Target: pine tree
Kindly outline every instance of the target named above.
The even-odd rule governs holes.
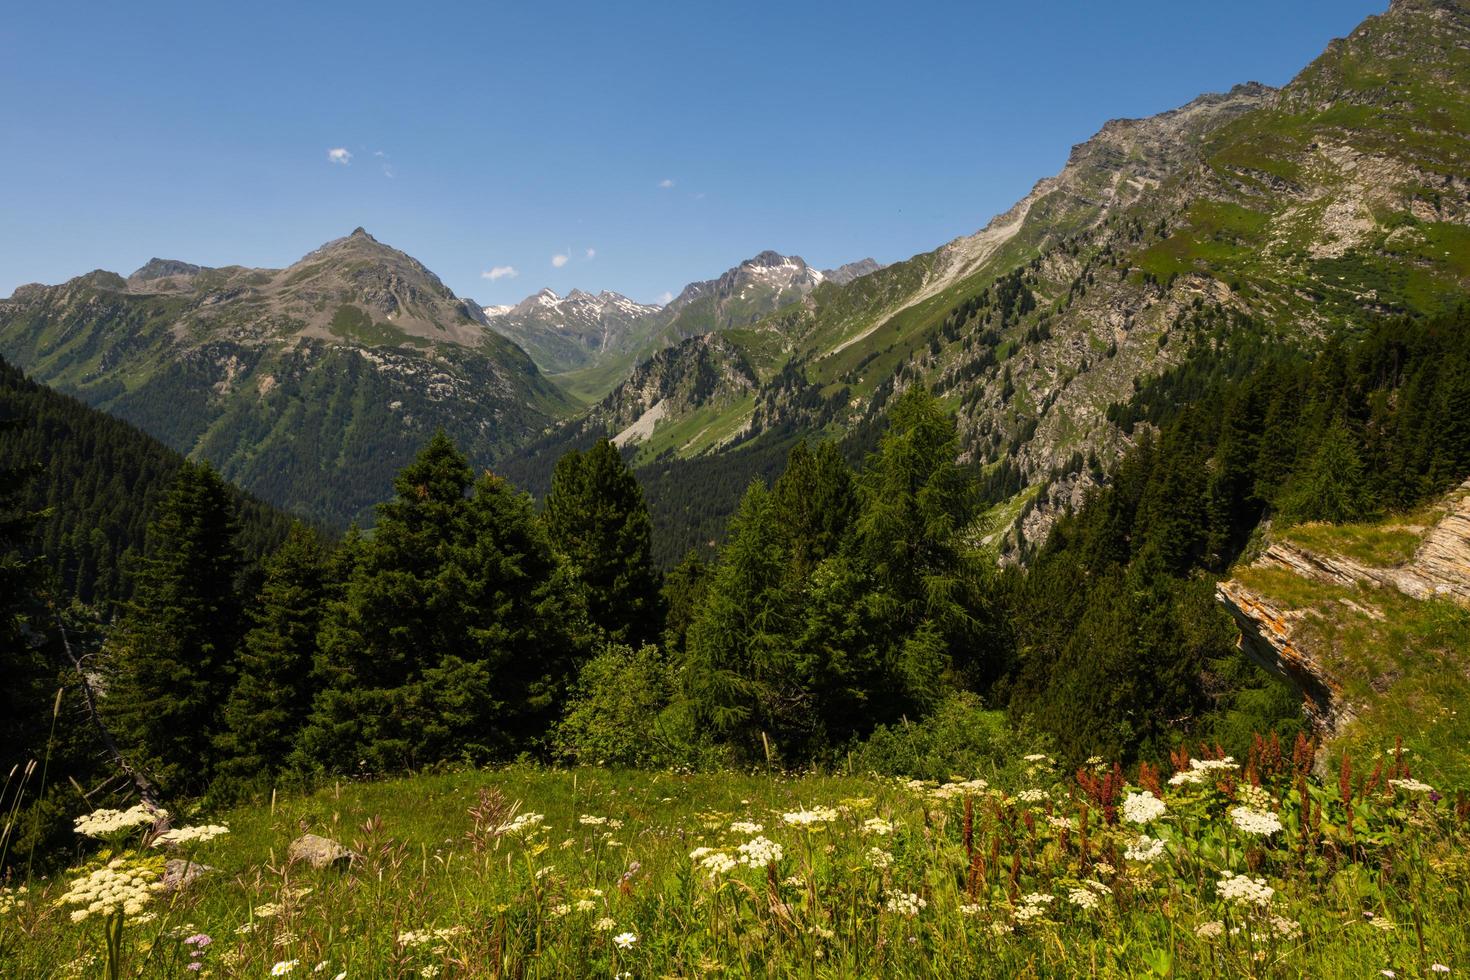
[[[732,522],[729,540],[723,549],[705,600],[690,628],[688,638],[687,692],[698,717],[718,736],[725,739],[749,758],[760,758],[761,733],[770,729],[773,718],[802,705],[781,704],[780,687],[791,679],[789,635],[793,625],[790,598],[783,587],[787,561],[774,524],[774,510],[768,489],[758,480],[750,485]]]
[[[532,737],[542,732],[584,649],[585,613],[574,600],[572,584],[559,565],[527,497],[492,475],[475,483],[466,459],[441,433],[395,479],[395,499],[381,506],[375,534],[358,546],[341,600],[330,603],[322,628],[317,697],[299,745],[301,763],[336,771],[395,771],[450,759],[481,762],[529,747]]]
[[[162,786],[172,792],[202,789],[212,774],[212,743],[220,728],[221,713],[232,686],[232,657],[240,638],[240,611],[235,586],[241,560],[235,543],[236,515],[229,489],[210,466],[189,463],[180,470],[148,528],[147,549],[136,575],[136,591],[108,645],[110,676],[106,706],[120,740],[136,764],[153,772]]]
[[[267,776],[284,767],[295,739],[308,717],[312,700],[312,671],[321,621],[328,592],[328,556],[318,533],[298,522],[280,549],[265,562],[263,587],[249,615],[254,627],[247,633],[237,666],[238,678],[224,713],[225,730],[219,742],[221,772],[244,781]]]
[[[971,482],[956,463],[956,433],[954,420],[922,385],[907,389],[889,412],[889,428],[867,460],[859,485],[862,508],[856,527],[859,551],[878,585],[893,602],[893,620],[904,632],[913,631],[924,619],[932,619],[953,638],[976,628],[974,586],[980,570],[964,546],[963,535],[976,515],[977,500]]]
[[[846,540],[857,510],[857,501],[852,472],[835,443],[821,442],[814,451],[802,440],[789,453],[784,471],[772,488],[773,505],[776,510],[776,521],[789,557],[789,573],[793,581],[805,580],[822,560],[835,555]]]
[[[656,640],[663,625],[664,608],[660,573],[652,558],[652,525],[639,483],[615,446],[604,438],[585,453],[573,450],[561,458],[555,467],[543,516],[553,546],[570,564],[585,589],[592,622],[603,629],[611,641],[637,646]]]
[[[42,566],[30,555],[41,516],[20,506],[22,489],[36,467],[30,466],[0,466],[0,676],[5,679],[0,685],[0,770],[9,772],[12,766],[40,757],[44,749],[45,719],[49,717],[55,678],[42,647],[45,634],[50,632],[41,595]],[[19,427],[19,420],[0,419],[0,430]]]
[[[1339,419],[1327,427],[1318,441],[1315,450],[1285,490],[1282,511],[1291,520],[1344,523],[1362,519],[1370,510],[1366,478],[1354,438]]]

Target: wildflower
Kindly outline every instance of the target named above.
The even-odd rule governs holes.
[[[1035,763],[1045,761],[1050,761],[1048,756],[1042,753],[1034,753],[1023,756],[1023,761],[1030,763]]]
[[[731,823],[729,828],[731,832],[747,835],[760,834],[763,829],[763,824],[747,821],[736,821]]]
[[[1014,910],[1014,917],[1017,925],[1026,925],[1034,921],[1044,920],[1048,905],[1055,901],[1055,896],[1044,893],[1031,893],[1024,896],[1021,905]]]
[[[608,823],[608,818],[601,816],[587,815],[583,814],[578,819],[580,824],[587,826],[600,826]]]
[[[550,908],[550,915],[558,918],[563,917],[570,913],[571,909],[570,905],[566,903],[560,903]]]
[[[1198,938],[1205,939],[1215,939],[1222,938],[1225,930],[1223,922],[1217,920],[1203,923],[1196,927],[1195,933]]]
[[[875,846],[869,848],[866,853],[867,864],[876,869],[886,869],[892,865],[894,859],[891,853]]]
[[[595,922],[593,927],[596,931],[603,932],[611,931],[616,925],[616,921],[608,917],[604,917],[599,919]]]
[[[1028,803],[1038,803],[1047,799],[1048,795],[1046,791],[1041,789],[1027,789],[1018,794],[1018,799],[1023,802]]]
[[[1127,860],[1147,863],[1155,861],[1164,856],[1166,850],[1165,841],[1142,835],[1125,850],[1124,856]]]
[[[537,813],[528,813],[518,814],[514,819],[496,828],[496,833],[500,835],[509,834],[523,835],[534,831],[544,823],[544,815]]]
[[[103,867],[73,881],[66,892],[57,900],[57,904],[81,906],[70,913],[72,922],[80,922],[93,915],[110,915],[116,913],[138,915],[159,888],[156,868],[145,863],[116,858]]]
[[[1234,904],[1264,906],[1269,905],[1275,890],[1262,878],[1254,878],[1223,871],[1216,886],[1221,899]]]
[[[1234,770],[1240,767],[1230,755],[1220,759],[1201,760],[1191,759],[1189,763],[1192,770],[1204,772]]]
[[[1166,808],[1164,803],[1150,793],[1130,793],[1123,803],[1123,816],[1130,822],[1140,824],[1147,824],[1164,815]]]
[[[889,835],[894,830],[894,825],[890,822],[877,817],[873,817],[865,821],[862,827],[864,832],[882,836]]]
[[[1431,965],[1431,971],[1437,973],[1450,973],[1451,971],[1447,965],[1436,962]]]
[[[197,933],[186,937],[183,941],[185,945],[194,945],[200,948],[206,947],[212,943],[212,937],[206,934],[201,933]]]
[[[1433,792],[1434,788],[1430,785],[1413,778],[1403,778],[1401,779],[1392,779],[1388,780],[1389,785],[1404,791],[1414,793],[1426,793]]]
[[[625,950],[632,948],[639,939],[633,932],[625,932],[619,934],[613,938],[613,942],[619,948]]]
[[[1277,815],[1269,811],[1256,810],[1246,806],[1237,806],[1230,811],[1231,819],[1234,825],[1243,832],[1258,836],[1269,836],[1281,831],[1283,826]]]
[[[711,876],[726,874],[735,869],[738,864],[735,858],[723,852],[715,852],[700,860],[700,866],[709,871]]]
[[[592,900],[583,898],[577,901],[574,905],[576,911],[582,912],[593,911],[596,907],[596,902]]]
[[[748,867],[763,867],[772,862],[779,862],[782,858],[784,853],[780,845],[765,838],[759,836],[739,846],[739,862]]]
[[[1072,904],[1085,911],[1091,911],[1098,907],[1099,899],[1096,893],[1086,888],[1073,888],[1068,891],[1068,899]]]
[[[836,810],[828,807],[816,807],[811,810],[801,809],[783,814],[783,819],[788,825],[809,827],[819,824],[835,821],[839,815]]]
[[[1278,935],[1285,939],[1295,939],[1301,936],[1302,928],[1299,922],[1279,916],[1273,916],[1269,920],[1272,927]]]
[[[963,903],[958,906],[958,910],[962,915],[971,916],[978,914],[982,911],[982,905]]]
[[[101,809],[75,819],[74,828],[77,833],[93,837],[104,837],[140,826],[152,825],[168,817],[168,810],[150,808],[145,804],[138,804],[124,811]]]
[[[421,977],[428,978],[436,977],[440,971],[440,966],[430,964],[425,966],[420,969],[419,974]]]
[[[270,972],[270,976],[281,976],[286,974],[292,972],[299,963],[299,959],[291,959],[293,960],[281,961],[274,964]]]
[[[203,825],[167,830],[153,839],[152,846],[179,845],[189,843],[205,843],[215,838],[229,833],[229,827],[222,825]]]
[[[1192,769],[1176,772],[1169,780],[1169,785],[1177,787],[1188,784],[1200,784],[1204,782],[1205,778],[1205,772],[1201,770]]]
[[[921,910],[927,906],[927,901],[915,893],[890,893],[885,904],[885,908],[888,912],[910,917],[917,916]]]
[[[931,791],[930,796],[938,800],[946,800],[969,795],[978,795],[988,789],[988,783],[982,779],[953,781]]]
[[[273,903],[266,903],[254,908],[254,914],[256,918],[269,918],[274,917],[280,913],[280,905]]]
[[[0,888],[0,915],[3,915],[26,903],[27,886],[20,886],[14,889],[6,887]]]

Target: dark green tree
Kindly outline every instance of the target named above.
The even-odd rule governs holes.
[[[1292,520],[1343,523],[1359,520],[1367,516],[1371,509],[1366,478],[1355,440],[1340,418],[1327,427],[1318,440],[1315,449],[1287,486],[1281,508],[1283,515]]]
[[[572,449],[556,465],[542,515],[553,546],[567,560],[585,589],[591,621],[604,630],[611,641],[636,646],[656,640],[663,626],[664,605],[661,589],[661,575],[652,557],[652,525],[639,483],[611,441],[603,438],[585,453]]]
[[[533,737],[543,733],[585,646],[585,617],[526,496],[513,490],[503,479],[487,475],[476,484],[466,459],[441,433],[395,479],[395,498],[380,507],[375,533],[358,546],[341,599],[330,603],[322,629],[316,695],[310,720],[299,742],[300,762],[334,771],[395,771],[451,759],[481,762],[532,746]]]
[[[284,766],[296,738],[309,714],[313,696],[312,675],[318,635],[328,593],[329,558],[318,533],[299,523],[293,527],[284,545],[265,562],[263,587],[248,615],[252,625],[237,661],[237,679],[224,713],[225,727],[219,741],[220,773],[245,781],[269,776]]]
[[[834,442],[819,443],[814,451],[802,440],[790,451],[784,471],[771,488],[777,526],[784,539],[790,577],[797,581],[805,579],[821,561],[838,553],[847,538],[857,511],[857,500],[852,471]]]
[[[135,575],[136,590],[108,644],[109,682],[105,708],[126,751],[132,752],[135,763],[154,773],[162,787],[172,792],[195,791],[206,785],[213,771],[215,737],[219,734],[222,710],[233,684],[232,658],[241,637],[241,612],[235,585],[241,562],[236,545],[236,513],[230,490],[209,465],[188,463],[179,472],[149,526],[146,553]]]
[[[706,597],[688,633],[686,692],[699,719],[746,758],[760,758],[763,753],[761,735],[783,720],[810,708],[790,663],[792,619],[791,597],[785,588],[786,556],[781,545],[770,493],[761,481],[752,482],[732,522],[729,541],[723,549]]]

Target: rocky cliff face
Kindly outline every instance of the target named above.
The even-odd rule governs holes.
[[[1383,566],[1282,540],[1273,540],[1251,565],[1217,586],[1217,598],[1240,626],[1243,651],[1263,667],[1289,681],[1303,696],[1304,709],[1319,733],[1330,739],[1345,734],[1368,705],[1364,701],[1389,696],[1405,670],[1373,663],[1372,639],[1376,631],[1402,625],[1412,617],[1391,614],[1383,608],[1394,592],[1416,603],[1439,601],[1470,608],[1470,480],[1446,498],[1444,515],[1427,531],[1409,559],[1397,565]],[[1367,690],[1351,690],[1351,680],[1370,663]],[[1348,631],[1326,628],[1341,621],[1362,620],[1370,628]],[[1410,657],[1432,658],[1432,642],[1423,649],[1396,651]],[[1402,645],[1406,638],[1391,634],[1387,642]]]

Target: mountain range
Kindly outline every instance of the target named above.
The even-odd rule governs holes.
[[[844,284],[883,267],[871,257],[824,272],[811,268],[800,256],[787,256],[768,250],[742,262],[713,279],[690,283],[666,305],[641,304],[610,290],[592,294],[575,288],[564,298],[545,288],[513,306],[485,307],[483,311],[491,328],[524,348],[541,369],[571,391],[599,398],[621,381],[637,361],[690,337],[749,324],[783,307],[802,300],[824,281]]]
[[[0,351],[36,378],[136,424],[179,451],[209,459],[245,488],[290,509],[337,524],[366,517],[394,471],[433,428],[444,428],[481,465],[512,466],[538,487],[560,451],[601,435],[613,436],[640,466],[658,463],[667,494],[688,496],[704,461],[755,474],[765,456],[801,436],[860,440],[877,428],[894,393],[921,382],[937,390],[959,417],[962,457],[982,475],[1010,474],[981,531],[1000,559],[1011,560],[1042,539],[1057,514],[1077,504],[1135,437],[1112,419],[1152,376],[1209,358],[1244,334],[1309,350],[1324,336],[1371,318],[1432,313],[1462,302],[1470,278],[1470,10],[1463,0],[1395,0],[1278,89],[1250,82],[1146,119],[1113,120],[1071,151],[1067,165],[977,232],[884,268],[869,260],[822,273],[796,257],[766,251],[656,307],[612,293],[539,293],[512,307],[483,307],[457,297],[423,266],[358,229],[283,270],[211,269],[156,259],[128,277],[97,271],[56,287],[24,286],[0,306]],[[707,506],[729,510],[740,480],[730,479]]]

